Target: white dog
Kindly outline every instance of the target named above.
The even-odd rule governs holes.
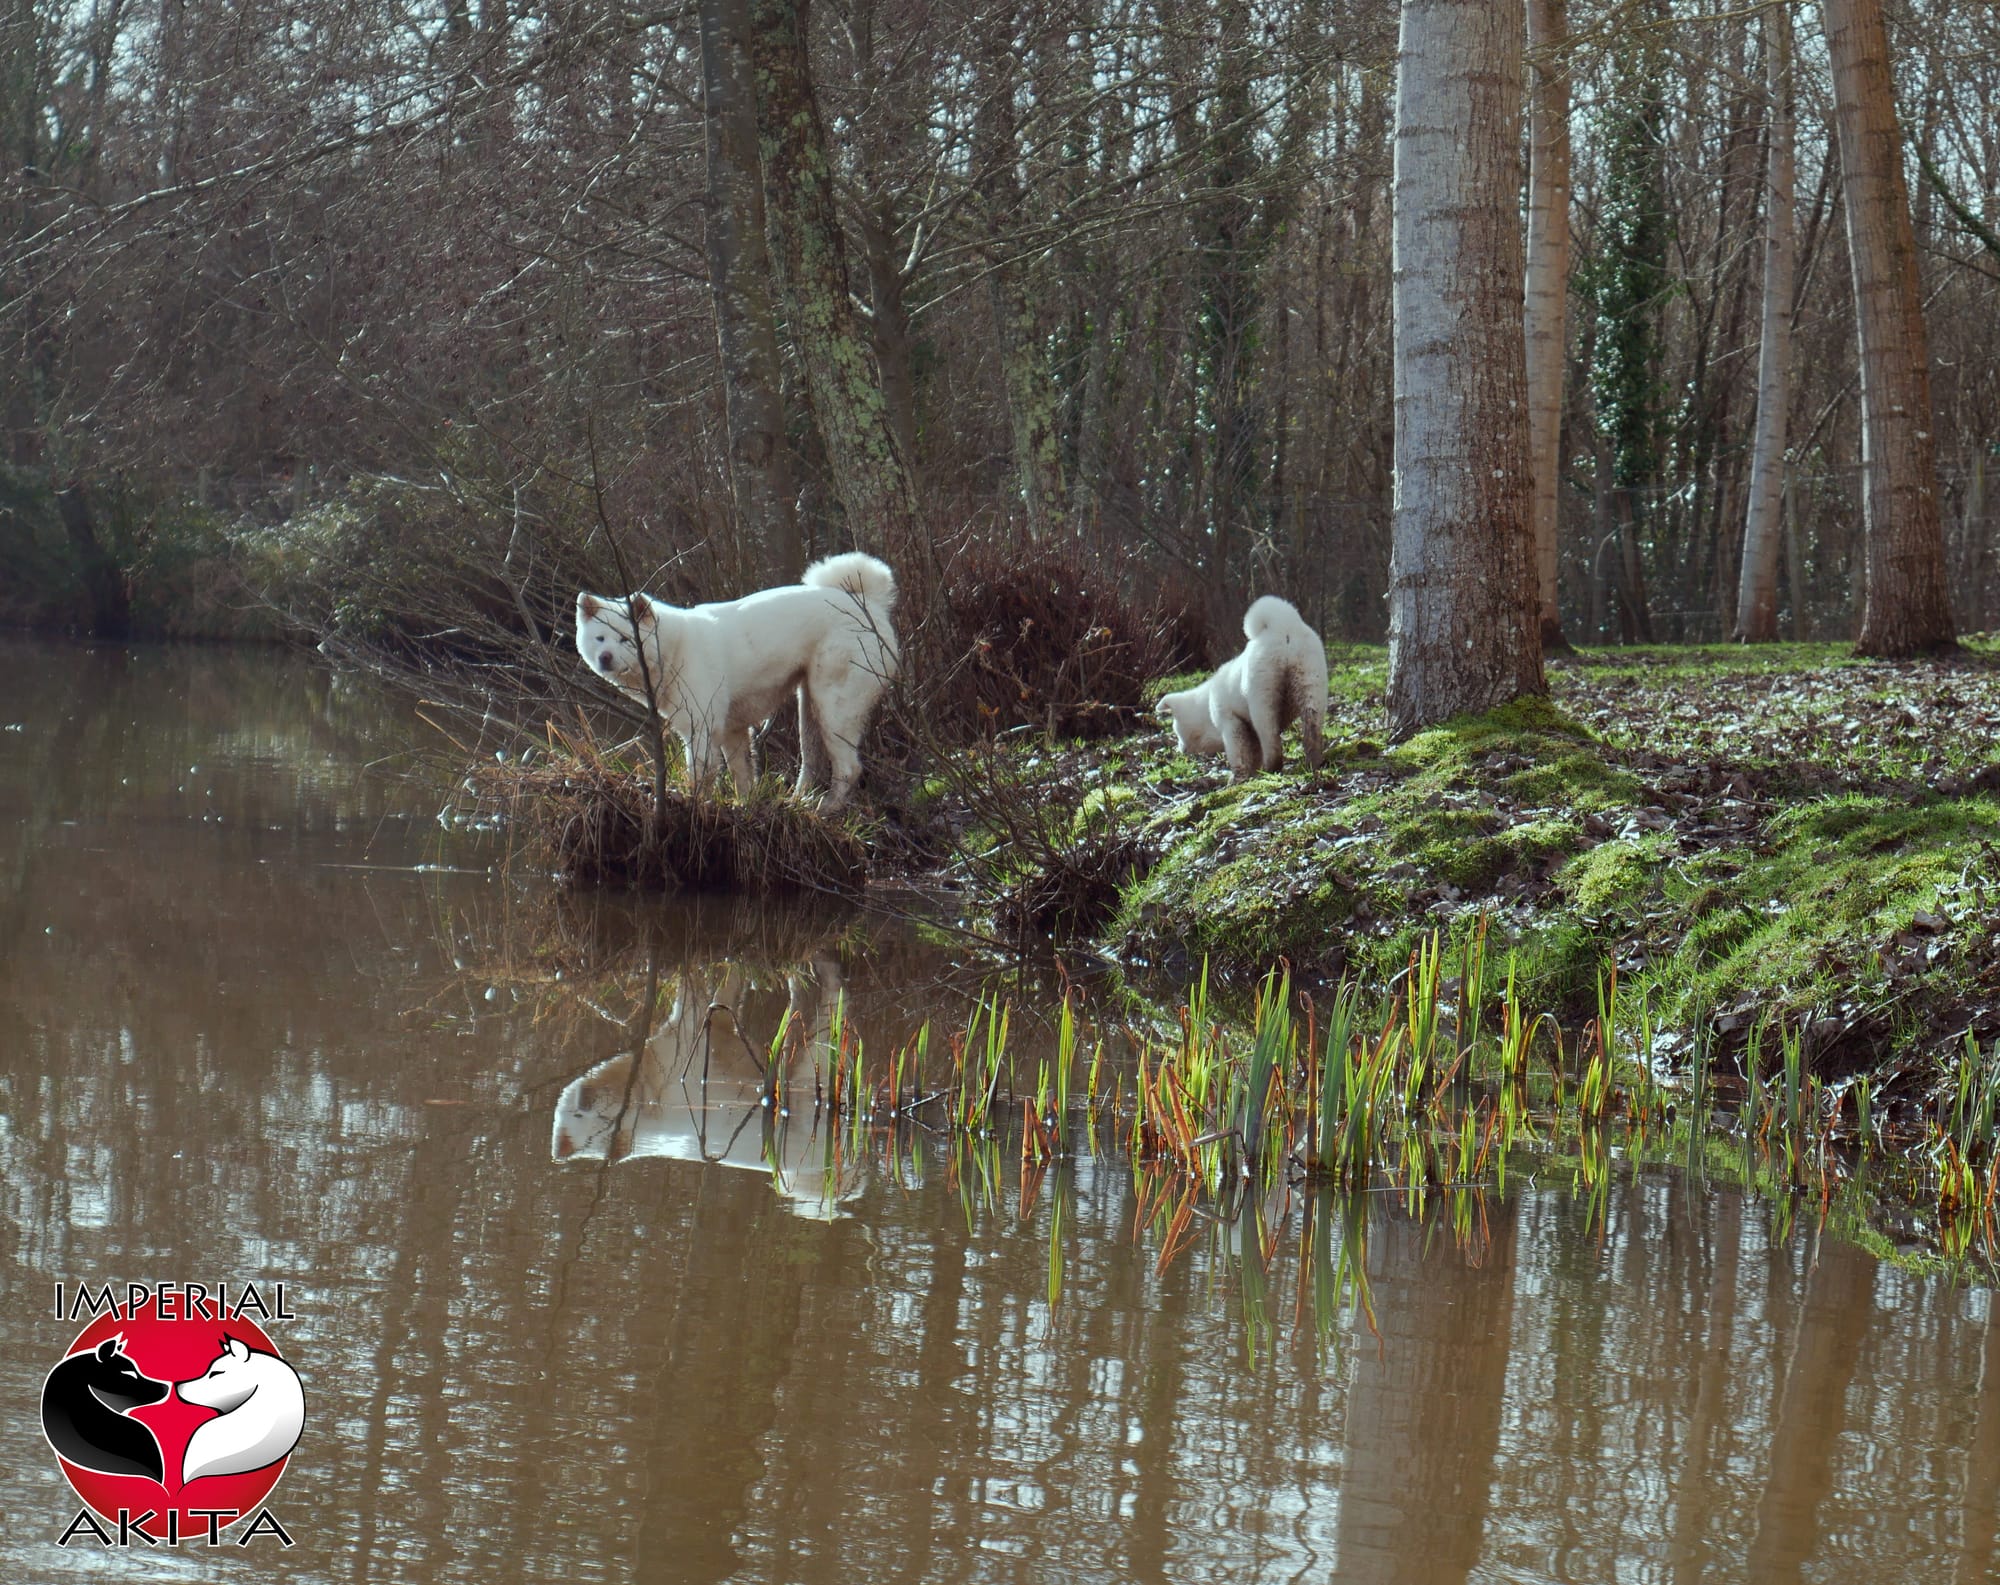
[[[1162,695],[1156,708],[1160,715],[1172,721],[1181,753],[1193,755],[1225,754],[1235,779],[1282,767],[1281,732],[1296,719],[1307,765],[1317,771],[1323,756],[1322,730],[1327,696],[1327,669],[1324,645],[1287,600],[1267,595],[1250,605],[1243,622],[1248,645],[1196,688]]]
[[[578,594],[576,646],[590,668],[623,690],[644,700],[648,677],[661,714],[686,746],[690,782],[699,790],[711,785],[720,755],[739,791],[747,792],[754,779],[751,739],[790,695],[797,694],[801,749],[799,795],[828,784],[822,807],[832,811],[847,802],[861,773],[858,745],[879,699],[896,672],[899,646],[888,616],[897,592],[891,568],[871,556],[852,552],[815,562],[796,585],[764,590],[737,600],[677,608],[635,593],[627,599]],[[646,649],[644,671],[632,636],[632,608]]]
[[[198,1424],[185,1449],[182,1471],[183,1486],[205,1476],[242,1473],[266,1467],[289,1454],[301,1437],[304,1413],[303,1391],[295,1370],[280,1357],[224,1335],[221,1351],[203,1376],[177,1383],[176,1392],[183,1401],[219,1410],[217,1416]]]

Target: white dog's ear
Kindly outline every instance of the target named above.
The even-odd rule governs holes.
[[[580,618],[585,621],[595,620],[601,605],[596,597],[587,592],[580,592],[577,598],[577,608]]]
[[[639,628],[643,630],[653,625],[655,614],[650,598],[642,594],[631,595],[632,604],[638,609],[637,623]]]

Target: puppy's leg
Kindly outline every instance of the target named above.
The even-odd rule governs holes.
[[[1256,773],[1261,766],[1263,756],[1255,728],[1243,716],[1231,714],[1218,723],[1224,743],[1224,751],[1234,780],[1243,780]]]
[[[808,684],[802,683],[797,691],[800,756],[800,768],[794,795],[802,799],[827,786],[830,772],[830,767],[821,724]]]

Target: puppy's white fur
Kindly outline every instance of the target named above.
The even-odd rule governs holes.
[[[1288,601],[1267,595],[1253,602],[1243,619],[1247,646],[1196,688],[1162,695],[1156,708],[1173,725],[1180,751],[1191,756],[1225,755],[1235,779],[1282,768],[1282,732],[1297,720],[1307,766],[1317,771],[1323,758],[1323,725],[1327,694],[1327,667],[1323,643]]]
[[[647,672],[661,715],[686,746],[690,782],[699,790],[711,785],[720,758],[740,792],[754,781],[751,738],[791,695],[798,700],[801,745],[800,796],[826,784],[822,808],[837,809],[850,797],[860,774],[859,743],[875,707],[897,669],[898,644],[889,616],[897,592],[890,567],[869,555],[848,552],[808,566],[799,584],[760,591],[740,599],[679,609],[639,593],[626,598],[578,594],[576,639],[578,650],[594,672],[635,697],[645,698]],[[632,611],[645,647],[645,671],[632,636]]]

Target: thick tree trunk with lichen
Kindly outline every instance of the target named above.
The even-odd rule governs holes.
[[[1018,61],[1011,24],[1001,31],[999,46],[986,54],[976,86],[975,155],[985,216],[987,282],[1010,425],[1014,468],[1031,533],[1039,539],[1067,521],[1068,497],[1057,417],[1057,395],[1042,349],[1034,305],[1025,286],[1025,265],[1007,256],[1009,231],[1023,221],[1025,200],[1018,177],[1014,103]]]
[[[1768,108],[1765,247],[1758,375],[1758,400],[1734,637],[1744,642],[1770,642],[1777,638],[1777,572],[1784,531],[1784,496],[1788,417],[1791,398],[1792,303],[1796,252],[1794,213],[1796,177],[1793,36],[1788,4],[1768,6],[1763,19]]]
[[[1558,607],[1558,555],[1561,416],[1566,355],[1567,299],[1570,256],[1569,211],[1571,172],[1570,108],[1565,0],[1527,0],[1527,39],[1532,64],[1530,158],[1525,315],[1526,370],[1531,461],[1531,516],[1535,549],[1540,639],[1545,652],[1568,651]]]
[[[894,194],[881,191],[862,207],[858,218],[868,282],[870,311],[868,325],[888,421],[913,480],[918,446],[917,407],[912,335],[906,302],[899,219]]]
[[[1545,694],[1531,532],[1520,213],[1525,11],[1485,0],[1403,0],[1399,41],[1394,166],[1394,408],[1395,476],[1390,602],[1389,724],[1398,740],[1461,712],[1489,709],[1526,694]]]
[[[1954,646],[1955,628],[1946,587],[1943,536],[1937,491],[1926,334],[1920,300],[1914,232],[1905,177],[1881,0],[1824,0],[1824,24],[1833,71],[1837,128],[1859,340],[1867,590],[1857,648],[1866,655],[1898,656]]]
[[[706,143],[706,245],[724,389],[728,471],[739,519],[762,550],[766,568],[782,582],[797,578],[804,564],[791,455],[787,440],[751,69],[745,41],[749,12],[744,0],[701,0],[700,13]]]
[[[915,496],[904,451],[891,426],[881,381],[851,300],[844,239],[835,205],[831,156],[808,69],[808,0],[750,0],[749,47],[755,82],[756,116],[773,260],[804,371],[814,418],[853,542],[881,548],[893,558],[915,543],[918,523]]]

